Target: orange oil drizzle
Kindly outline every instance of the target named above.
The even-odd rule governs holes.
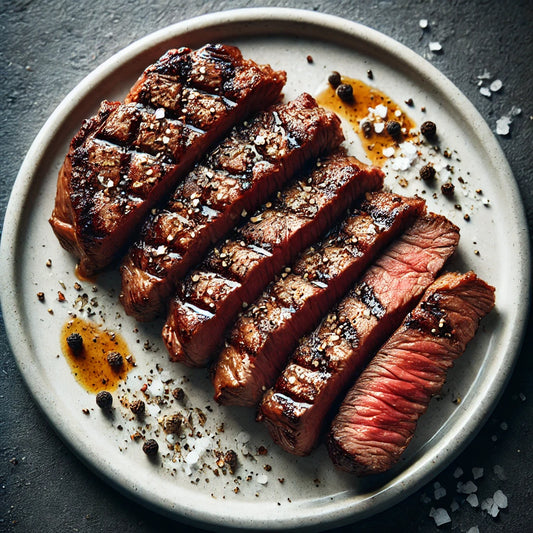
[[[318,104],[337,113],[341,117],[348,121],[361,140],[364,149],[367,156],[373,164],[381,164],[387,159],[382,152],[384,148],[397,146],[398,142],[413,140],[418,140],[415,123],[404,111],[401,107],[383,92],[359,80],[342,76],[341,81],[353,86],[354,101],[348,103],[341,100],[337,95],[334,88],[330,85],[316,97]],[[384,128],[383,133],[375,133],[373,128],[369,138],[365,137],[360,125],[364,118],[369,115],[368,107],[374,108],[380,104],[388,108],[387,118],[382,121],[393,120],[399,122],[402,128],[402,135],[397,141],[390,136]],[[397,110],[401,113],[399,117],[395,114]]]
[[[92,322],[79,318],[70,319],[63,327],[61,334],[61,345],[62,351],[76,379],[87,391],[96,393],[102,390],[112,391],[116,389],[121,380],[125,380],[133,365],[126,359],[130,354],[127,344],[120,334],[102,328]],[[74,333],[79,333],[83,339],[83,351],[78,355],[73,354],[66,341],[67,337]],[[123,360],[123,365],[118,369],[112,369],[107,360],[107,355],[110,351],[121,353]]]

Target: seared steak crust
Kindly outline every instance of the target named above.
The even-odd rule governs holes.
[[[163,330],[163,337],[173,361],[180,361],[191,366],[203,366],[208,363],[223,340],[225,330],[242,308],[253,302],[283,266],[291,262],[300,251],[318,238],[360,194],[383,187],[383,175],[380,170],[364,166],[353,157],[338,154],[318,163],[309,175],[297,179],[277,195],[274,201],[266,204],[228,239],[211,251],[201,265],[189,273],[186,279],[178,284],[178,293],[171,303],[168,318]]]
[[[494,288],[477,278],[473,271],[463,275],[453,273],[442,276],[428,289],[419,305],[407,316],[402,325],[378,352],[350,390],[333,422],[328,438],[329,453],[336,466],[343,470],[361,475],[384,472],[397,462],[413,437],[418,419],[425,412],[432,397],[440,392],[448,370],[464,351],[468,342],[475,336],[480,320],[494,307]]]
[[[79,270],[82,275],[90,275],[104,268],[119,256],[150,209],[170,192],[177,182],[208,147],[245,116],[276,101],[285,82],[286,74],[244,59],[237,48],[223,45],[208,45],[196,51],[185,48],[170,51],[146,70],[123,102],[103,102],[97,115],[85,122],[71,143],[70,148],[59,174],[55,206],[50,222],[62,245],[80,259]]]
[[[121,300],[127,313],[143,321],[150,320],[163,313],[177,283],[191,267],[200,261],[210,245],[214,244],[233,227],[243,211],[248,212],[257,208],[276,190],[281,189],[287,180],[302,169],[305,163],[337,147],[343,139],[340,121],[336,115],[319,107],[311,96],[304,94],[288,104],[276,105],[238,126],[201,161],[178,186],[169,202],[150,216],[143,226],[140,237],[131,248],[122,265],[122,287]]]
[[[252,406],[259,402],[266,388],[271,387],[282,370],[290,353],[296,348],[298,339],[313,329],[320,319],[348,289],[384,246],[414,219],[425,211],[425,202],[418,198],[408,198],[389,193],[368,193],[361,205],[323,240],[305,251],[293,266],[290,274],[285,273],[269,286],[257,301],[242,314],[229,335],[229,342],[218,359],[213,376],[215,398],[219,403]]]
[[[331,408],[361,370],[373,352],[398,326],[407,313],[414,307],[425,289],[433,282],[437,273],[456,248],[459,238],[459,229],[442,216],[429,215],[420,218],[380,256],[338,306],[328,314],[314,332],[303,338],[274,387],[266,392],[259,407],[258,420],[265,422],[275,442],[291,453],[305,456],[315,447],[324,428]]]

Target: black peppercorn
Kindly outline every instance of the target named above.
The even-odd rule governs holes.
[[[96,403],[100,408],[104,409],[108,409],[112,406],[113,399],[112,395],[107,391],[100,391],[96,396]]]
[[[336,89],[341,83],[341,76],[339,72],[335,71],[334,71],[328,76],[328,81],[331,86]]]
[[[367,120],[366,120],[361,123],[361,129],[365,138],[370,138],[372,135],[372,129],[373,131],[372,124]]]
[[[431,121],[425,121],[421,126],[420,130],[423,135],[428,139],[431,140],[435,138],[437,129],[435,123]]]
[[[446,182],[441,186],[441,190],[442,194],[448,197],[452,197],[454,194],[454,190],[455,188],[452,182]]]
[[[120,368],[123,364],[123,358],[121,354],[117,352],[111,351],[112,352],[108,352],[107,357],[108,364],[114,369],[116,369]]]
[[[372,80],[374,79],[373,72],[370,68],[368,71],[367,69],[367,75],[368,79]]]
[[[400,123],[396,121],[390,120],[391,121],[387,121],[386,126],[387,131],[392,138],[396,139],[400,137],[401,135],[401,127]]]
[[[336,93],[341,100],[345,102],[351,102],[353,99],[353,87],[348,84],[342,83],[336,88]]]
[[[427,164],[421,168],[419,173],[421,178],[425,181],[430,181],[434,179],[436,174],[435,168],[431,164]]]
[[[73,333],[67,337],[66,341],[69,348],[74,355],[79,355],[83,350],[83,339],[81,335],[77,333]]]
[[[130,404],[130,408],[133,413],[137,415],[141,415],[144,414],[145,410],[145,405],[144,401],[140,400],[136,400]]]
[[[153,439],[148,439],[143,445],[143,451],[146,455],[150,456],[154,456],[158,453],[159,447],[157,442]]]

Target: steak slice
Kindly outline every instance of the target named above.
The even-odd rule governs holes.
[[[133,244],[121,267],[122,281],[121,301],[127,313],[142,321],[150,320],[163,313],[178,281],[202,259],[210,245],[214,244],[232,228],[243,211],[255,210],[275,191],[279,189],[309,161],[337,147],[343,139],[340,121],[336,115],[319,107],[311,96],[304,94],[288,104],[277,105],[238,126],[196,166],[179,185],[168,203],[150,216],[143,226],[140,238]]]
[[[315,447],[326,425],[332,407],[362,369],[371,355],[399,325],[407,313],[414,307],[424,291],[434,280],[436,275],[456,248],[459,238],[459,229],[444,217],[432,214],[420,218],[394,243],[383,253],[342,301],[309,336],[303,338],[274,387],[266,392],[259,407],[258,420],[265,422],[275,442],[288,451],[297,455],[306,455]]]
[[[89,277],[114,261],[134,237],[140,223],[151,208],[168,195],[177,183],[212,143],[219,139],[236,123],[248,115],[278,100],[287,75],[244,59],[237,48],[223,45],[208,45],[196,51],[185,48],[169,51],[154,64],[147,68],[123,102],[103,102],[96,116],[86,121],[71,142],[69,151],[59,173],[55,205],[50,222],[62,246],[79,258],[79,273]]]
[[[266,204],[228,239],[212,250],[202,264],[190,273],[184,281],[179,284],[177,296],[171,302],[168,318],[163,330],[163,337],[173,361],[180,361],[191,366],[204,366],[209,362],[224,338],[224,331],[248,302],[253,302],[284,265],[290,263],[300,251],[316,240],[357,197],[370,190],[381,188],[383,181],[383,174],[380,170],[363,165],[354,158],[339,153],[318,163],[311,173],[296,180],[277,195],[274,201]]]
[[[328,438],[329,453],[335,465],[340,469],[360,475],[366,475],[384,472],[396,463],[412,439],[419,417],[425,412],[432,397],[439,393],[445,381],[447,371],[464,351],[468,343],[474,337],[480,321],[494,306],[494,288],[481,281],[472,271],[463,275],[452,273],[444,275],[428,288],[421,302],[406,318],[401,326],[378,352],[350,390],[333,422]]]
[[[215,398],[219,403],[225,404],[253,406],[259,402],[265,390],[273,385],[301,337],[311,331],[334,304],[348,289],[384,246],[418,216],[425,212],[425,202],[418,198],[408,198],[385,192],[368,193],[365,201],[321,242],[306,250],[294,265],[290,274],[285,273],[268,287],[258,300],[241,315],[231,332],[228,344],[219,357],[213,375]]]

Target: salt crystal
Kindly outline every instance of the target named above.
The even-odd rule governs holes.
[[[172,445],[176,444],[177,440],[178,442],[178,437],[176,434],[170,433],[172,434],[167,434],[165,438],[168,443]]]
[[[155,397],[159,396],[163,396],[165,389],[164,385],[162,381],[158,379],[154,379],[150,385],[148,387],[146,392],[151,396]]]
[[[496,121],[496,133],[499,135],[504,136],[509,134],[512,121],[510,117],[504,115]]]
[[[489,497],[490,498],[487,498],[481,502],[481,510],[483,510],[489,512],[489,511],[493,505],[493,499]]]
[[[494,504],[496,504],[500,509],[504,509],[507,508],[508,504],[508,499],[506,495],[500,490],[499,489],[494,493],[493,498]]]
[[[158,108],[157,110],[156,108],[155,115],[154,113],[156,119],[163,119],[165,116],[165,109],[163,108]]]
[[[457,487],[457,492],[459,493],[466,494],[470,494],[476,492],[478,488],[476,484],[469,480],[466,483],[458,482]]]
[[[477,76],[478,79],[481,80],[489,80],[492,78],[492,74],[488,71],[487,72],[486,68],[482,74]]]
[[[268,477],[266,474],[262,474],[257,477],[257,481],[259,484],[266,485],[268,482]]]
[[[433,41],[429,43],[429,48],[431,52],[438,52],[442,51],[442,45],[439,43],[441,42]]]
[[[436,509],[432,508],[430,512],[429,516],[433,518],[437,527],[451,522],[451,519],[447,511],[443,508],[438,508]]]
[[[494,474],[498,477],[499,480],[504,481],[507,479],[504,469],[502,466],[497,464],[498,465],[494,465],[493,470]]]
[[[380,117],[384,119],[386,118],[388,112],[388,108],[382,104],[378,104],[375,109],[375,113]]]
[[[238,443],[243,444],[249,442],[250,438],[250,434],[246,432],[242,431],[237,435],[236,439]]]
[[[419,21],[419,25],[421,29],[426,29],[428,27],[428,23],[429,24],[427,19],[420,19]]]
[[[460,507],[458,502],[455,499],[451,502],[450,506],[450,510],[453,512],[457,511]]]
[[[469,529],[466,533],[479,533],[479,529],[478,526],[474,526],[470,528]]]
[[[382,122],[377,122],[375,123],[374,124],[374,129],[375,133],[379,134],[383,132],[384,130],[385,124]]]
[[[411,163],[409,159],[404,156],[400,156],[395,158],[392,160],[392,168],[399,171],[402,170],[406,170],[410,167]]]
[[[499,513],[499,508],[494,502],[492,506],[488,511],[490,515],[494,518],[496,518]]]
[[[190,465],[194,465],[195,464],[199,461],[200,457],[199,453],[195,450],[190,451],[185,458],[185,462]]]
[[[485,87],[481,87],[479,90],[480,94],[486,97],[491,97],[491,93],[492,94],[489,88]]]
[[[395,151],[394,147],[388,147],[384,149],[383,150],[383,155],[388,158],[393,156],[395,152]]]
[[[403,154],[413,159],[417,157],[418,153],[417,147],[411,142],[408,141],[400,144],[400,150],[401,148]]]
[[[467,496],[466,501],[473,507],[477,507],[479,506],[479,502],[478,498],[476,494],[471,494]]]
[[[208,437],[202,437],[198,439],[197,439],[194,446],[196,451],[201,455],[210,448],[212,443],[210,438]]]
[[[475,480],[480,478],[483,477],[484,473],[484,469],[481,467],[475,467],[473,468],[472,469],[473,479]]]
[[[501,80],[500,79],[496,79],[491,83],[489,87],[492,92],[498,92],[503,86],[503,84]]]
[[[438,500],[445,496],[446,496],[446,489],[443,487],[437,487],[434,492],[434,496],[435,500]]]
[[[522,112],[521,108],[516,106],[512,106],[510,113],[511,116],[517,116],[521,114]]]
[[[457,479],[463,475],[463,471],[461,467],[457,467],[454,472],[453,475],[454,478]]]

